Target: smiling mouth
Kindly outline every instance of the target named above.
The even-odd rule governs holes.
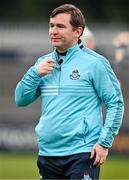
[[[51,38],[51,40],[60,40],[60,38]]]

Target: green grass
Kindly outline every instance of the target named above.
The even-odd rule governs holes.
[[[129,180],[129,156],[126,156],[122,155],[120,156],[112,156],[108,157],[107,161],[105,163],[101,168],[101,173],[100,178],[103,179],[127,179]]]
[[[5,153],[0,153],[0,179],[39,179],[39,175],[37,165],[36,167],[37,155],[35,154],[23,154]],[[129,179],[129,156],[109,156],[105,164],[101,167],[101,172],[100,179]]]
[[[1,153],[0,156],[0,179],[37,179],[35,178],[39,179],[38,169],[36,164],[37,158],[37,156],[32,154],[23,154],[5,153]]]

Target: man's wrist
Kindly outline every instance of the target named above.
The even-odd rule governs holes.
[[[105,149],[109,149],[109,147],[107,147],[104,145],[100,143],[97,143]]]

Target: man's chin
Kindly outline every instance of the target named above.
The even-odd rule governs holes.
[[[56,43],[52,43],[52,47],[53,46],[57,48],[61,46],[60,44]]]

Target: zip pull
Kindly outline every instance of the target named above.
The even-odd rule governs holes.
[[[63,63],[63,59],[59,59],[58,62],[58,63],[60,67],[60,68],[59,68],[61,72],[61,65]]]
[[[63,59],[60,59],[58,62],[59,66],[63,63]]]
[[[86,171],[85,170],[83,180],[92,180],[90,177],[88,172]]]

